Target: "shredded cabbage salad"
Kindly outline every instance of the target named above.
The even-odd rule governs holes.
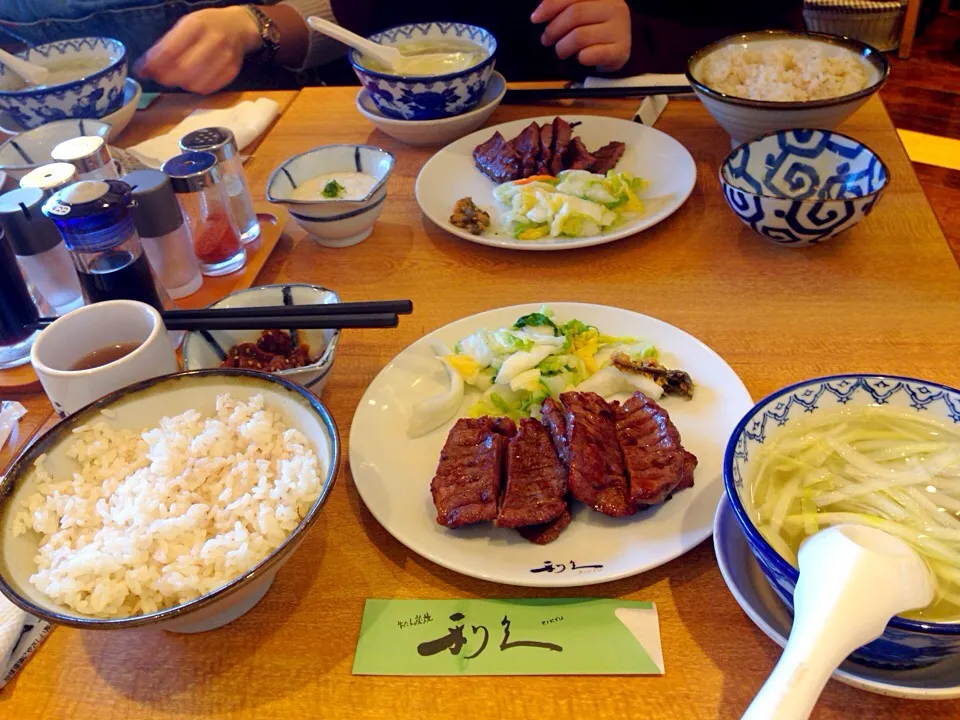
[[[607,335],[592,325],[573,319],[561,324],[547,308],[539,312],[521,316],[512,326],[493,330],[481,329],[456,343],[453,353],[444,358],[461,376],[466,384],[481,392],[481,398],[468,410],[471,417],[487,415],[508,416],[516,419],[527,416],[538,417],[543,400],[571,390],[591,391],[606,397],[640,390],[654,399],[660,398],[663,390],[656,382],[643,375],[622,372],[610,363],[613,352],[625,352],[633,361],[658,360],[659,350],[643,339]]]
[[[565,170],[555,177],[542,175],[502,184],[493,190],[495,200],[507,209],[502,218],[502,225],[514,238],[522,240],[535,240],[547,237],[583,237],[596,235],[643,214],[644,207],[637,194],[646,185],[645,181],[626,172],[609,171],[605,176],[582,170]]]

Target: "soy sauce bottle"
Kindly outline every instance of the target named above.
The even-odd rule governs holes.
[[[155,278],[130,215],[131,191],[129,186],[118,180],[80,181],[55,193],[43,206],[43,212],[59,227],[77,270],[84,296],[88,303],[118,299],[137,300],[162,310],[168,299]]]

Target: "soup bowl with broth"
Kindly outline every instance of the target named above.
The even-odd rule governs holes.
[[[454,65],[421,66],[405,75],[396,74],[355,50],[350,51],[349,58],[355,72],[379,111],[389,118],[419,121],[456,116],[471,110],[481,101],[494,68],[497,43],[493,35],[483,28],[459,23],[437,23],[403,24],[368,37],[371,41],[396,48],[410,57],[431,53],[457,53],[457,61]]]
[[[760,401],[739,423],[728,442],[724,464],[724,482],[729,501],[751,549],[771,586],[790,608],[798,576],[796,553],[804,540],[821,529],[849,522],[879,528],[908,542],[928,564],[936,580],[937,594],[933,604],[891,619],[881,637],[854,652],[850,659],[876,666],[900,669],[930,665],[960,652],[960,390],[923,380],[885,375],[849,374],[808,380],[782,389]]]
[[[98,118],[118,110],[122,106],[127,75],[127,56],[125,46],[118,40],[100,37],[86,37],[59,41],[33,47],[18,54],[26,61],[49,68],[50,73],[47,83],[41,86],[29,85],[13,71],[0,64],[0,110],[5,110],[15,122],[24,128],[36,128],[48,122],[69,118]]]

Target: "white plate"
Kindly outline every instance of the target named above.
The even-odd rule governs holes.
[[[511,325],[522,315],[540,310],[541,303],[496,309],[456,321],[425,336],[397,355],[371,383],[356,410],[350,433],[350,464],[354,481],[365,504],[385,529],[411,550],[440,565],[462,574],[504,584],[533,587],[565,587],[595,584],[634,575],[663,564],[690,550],[710,535],[714,511],[723,491],[721,474],[724,449],[731,430],[753,402],[736,373],[710,348],[686,333],[661,321],[623,309],[589,304],[556,302],[547,304],[562,322],[576,317],[608,334],[642,336],[656,342],[669,366],[688,370],[697,386],[693,401],[671,398],[662,401],[682,435],[684,446],[699,457],[694,488],[681,492],[664,505],[629,518],[613,519],[575,502],[572,525],[554,542],[541,547],[524,540],[517,532],[487,524],[452,530],[438,525],[429,488],[443,444],[454,420],[421,438],[411,440],[406,433],[408,408],[415,402],[445,388],[445,373],[429,349],[430,342],[440,341],[450,345],[481,328],[494,329]],[[460,415],[475,401],[477,395],[467,394]],[[554,564],[554,572],[534,572],[549,562]],[[572,563],[603,567],[574,570]]]
[[[496,184],[475,168],[472,154],[475,147],[486,141],[498,130],[507,139],[513,138],[532,122],[550,123],[555,116],[528,118],[481,129],[452,143],[435,154],[423,167],[416,181],[416,198],[424,214],[439,227],[461,238],[484,245],[525,250],[560,250],[598,245],[627,237],[659,223],[680,208],[692,191],[696,178],[696,166],[689,152],[676,140],[660,131],[634,122],[614,118],[561,114],[564,120],[583,123],[574,129],[574,135],[581,138],[589,151],[613,141],[625,142],[626,150],[615,168],[644,178],[649,184],[640,197],[644,201],[646,212],[634,221],[601,235],[578,238],[553,238],[534,241],[520,241],[496,229],[501,210],[491,194]],[[451,224],[449,219],[456,200],[470,196],[478,206],[490,212],[493,222],[492,231],[476,236]]]
[[[792,624],[791,614],[770,586],[753,555],[726,497],[717,506],[714,524],[714,546],[720,570],[727,585],[739,605],[760,630],[780,646],[784,646]],[[847,661],[833,674],[833,678],[848,685],[873,693],[895,697],[927,700],[960,698],[960,657],[955,657],[928,667],[908,670],[885,670]]]

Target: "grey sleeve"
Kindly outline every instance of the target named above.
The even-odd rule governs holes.
[[[343,55],[346,51],[346,46],[309,28],[309,46],[302,66],[290,69],[296,71],[301,71],[325,64]],[[281,4],[291,7],[301,15],[306,23],[306,17],[317,16],[335,23],[338,22],[333,12],[331,0],[285,0]]]

